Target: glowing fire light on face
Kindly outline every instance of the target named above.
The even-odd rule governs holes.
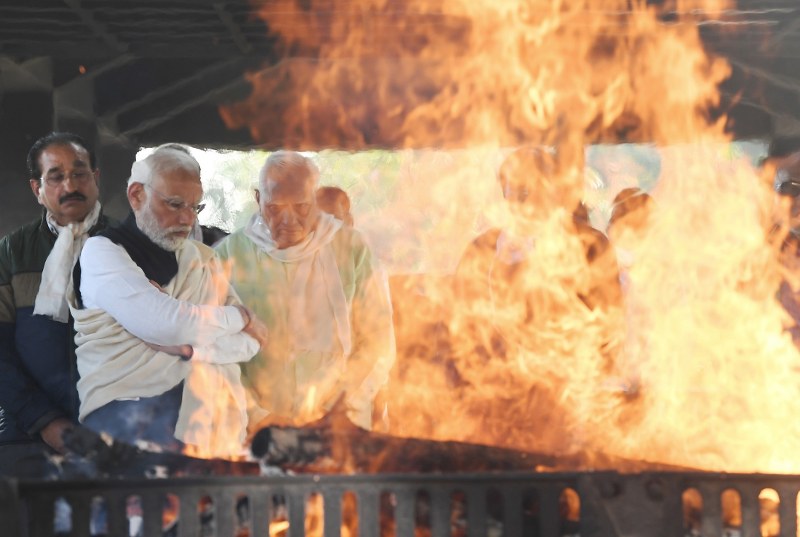
[[[384,0],[365,0],[339,5],[319,0],[300,4],[287,0],[260,4],[259,14],[284,41],[287,52],[315,60],[286,59],[268,71],[251,75],[254,92],[248,100],[221,110],[229,127],[249,127],[255,139],[299,147],[473,147],[481,151],[530,146],[557,154],[557,169],[519,169],[516,179],[531,192],[518,211],[510,197],[477,270],[456,275],[456,282],[421,278],[393,282],[399,350],[397,371],[389,396],[394,434],[489,443],[554,452],[582,450],[718,470],[797,472],[798,353],[783,328],[789,319],[774,297],[782,277],[775,240],[767,240],[774,207],[770,187],[745,161],[725,154],[724,118],[711,121],[709,110],[719,104],[717,85],[729,75],[727,63],[704,52],[693,16],[722,14],[729,2],[668,2],[655,6],[630,1],[408,1],[401,7]],[[601,243],[592,255],[586,230],[576,223],[577,206],[543,198],[546,190],[581,189],[583,147],[597,140],[651,141],[662,148],[662,174],[653,196],[655,208],[639,229],[634,262],[624,268],[631,288],[622,299],[598,301],[591,295],[597,281],[616,281],[615,269],[607,269]],[[484,188],[494,177],[462,177],[459,189]]]

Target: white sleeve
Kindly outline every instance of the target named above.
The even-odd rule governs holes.
[[[216,364],[225,364],[245,362],[249,360],[258,353],[260,346],[257,340],[242,331],[241,333],[223,336],[217,339],[215,343],[209,346],[202,346],[193,348],[192,360]]]
[[[210,346],[220,337],[240,332],[244,326],[244,320],[240,311],[232,306],[219,306],[197,305],[176,299],[162,292],[150,283],[148,279],[123,248],[104,237],[91,237],[85,244],[80,256],[81,268],[80,292],[85,307],[103,309],[130,333],[146,342],[159,345],[175,345]]]

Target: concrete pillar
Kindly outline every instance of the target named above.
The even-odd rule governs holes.
[[[100,135],[96,144],[98,164],[101,174],[101,200],[106,214],[118,219],[124,218],[130,210],[126,194],[126,187],[132,165],[139,149],[138,145],[130,143],[129,141],[106,137]]]
[[[32,61],[20,65],[9,60],[1,60],[0,65],[0,183],[3,193],[3,210],[0,219],[0,237],[39,215],[41,210],[31,191],[26,164],[27,153],[34,141],[51,130],[53,125],[52,72],[50,60]]]

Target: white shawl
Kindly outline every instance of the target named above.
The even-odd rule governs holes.
[[[186,363],[176,356],[156,351],[128,332],[107,313],[99,309],[76,309],[72,291],[69,298],[75,323],[79,376],[78,388],[81,400],[80,420],[92,411],[116,399],[151,397],[163,393],[183,380],[184,386],[175,437],[198,450],[198,454],[206,456],[238,455],[245,439],[247,419],[245,392],[240,379],[239,363],[226,363],[225,355],[196,357]],[[222,278],[222,269],[211,248],[188,241],[176,252],[179,266],[177,275],[164,287],[164,291],[175,298],[196,304],[225,305],[231,288]],[[258,351],[258,343],[252,340],[253,355]]]
[[[82,247],[88,238],[88,231],[98,222],[101,206],[98,201],[87,215],[82,222],[74,222],[64,226],[59,226],[48,210],[46,217],[48,225],[58,236],[53,248],[46,260],[42,273],[40,285],[35,301],[34,315],[47,315],[57,321],[64,323],[68,322],[69,310],[65,297],[66,291],[71,279],[72,270],[80,255]]]
[[[260,214],[256,214],[249,220],[244,232],[258,247],[275,260],[285,263],[297,263],[297,269],[292,282],[288,318],[292,355],[305,351],[333,353],[339,352],[335,336],[345,357],[352,351],[350,315],[339,271],[331,242],[343,223],[330,215],[322,213],[315,230],[299,244],[279,250]],[[333,325],[336,329],[335,333],[330,329]]]

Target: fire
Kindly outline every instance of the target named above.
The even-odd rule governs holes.
[[[284,520],[284,521],[275,522],[271,522],[269,529],[270,537],[277,537],[285,535],[289,527],[289,522]]]
[[[729,73],[726,63],[705,55],[694,24],[666,25],[660,21],[655,7],[646,7],[645,2],[520,0],[506,2],[454,0],[416,0],[399,5],[383,0],[364,0],[343,5],[321,0],[301,6],[291,0],[257,4],[259,15],[284,41],[287,54],[316,59],[286,58],[274,67],[250,76],[255,90],[247,101],[221,109],[230,128],[249,127],[255,139],[302,147],[346,147],[352,149],[371,146],[418,147],[511,146],[530,141],[580,145],[589,138],[613,134],[664,143],[699,135],[707,130],[707,120],[695,110],[717,101],[716,86]]]
[[[246,393],[240,382],[240,372],[238,364],[226,364],[208,363],[195,356],[184,382],[185,388],[194,395],[194,400],[184,397],[182,411],[189,416],[185,423],[179,418],[176,428],[176,436],[184,442],[184,454],[200,458],[222,458],[230,460],[242,460],[247,456],[243,442],[246,432]],[[224,264],[220,267],[223,277],[214,277],[210,283],[213,290],[208,295],[220,304],[224,304],[230,295],[230,276],[231,268],[229,264]]]
[[[209,404],[199,405],[192,409],[184,439],[184,454],[200,458],[223,458],[231,460],[243,460],[246,454],[240,438],[244,422],[239,415],[238,404],[236,400],[225,376],[211,370],[215,365],[196,363],[185,381],[189,390],[198,395],[198,399],[205,398]]]
[[[716,470],[797,473],[798,353],[784,329],[790,319],[774,298],[783,278],[795,283],[780,262],[780,238],[767,232],[787,208],[776,206],[769,184],[744,158],[730,154],[724,116],[714,112],[720,103],[718,86],[731,72],[726,62],[705,52],[697,30],[697,17],[722,17],[730,2],[565,1],[415,0],[403,3],[369,0],[339,4],[322,0],[300,3],[284,0],[258,4],[258,14],[282,40],[287,58],[267,70],[249,75],[254,91],[248,99],[220,110],[230,128],[248,127],[256,140],[300,148],[338,147],[467,148],[487,158],[473,173],[445,169],[439,181],[401,186],[396,219],[412,218],[420,196],[448,200],[451,208],[430,233],[412,238],[433,256],[464,247],[476,234],[459,208],[464,199],[487,199],[488,226],[502,231],[469,268],[462,263],[454,275],[419,275],[393,279],[399,361],[388,396],[393,434],[486,443],[556,453],[581,451]],[[623,239],[634,251],[623,267],[629,287],[616,299],[613,290],[618,274],[606,260],[616,253],[613,246],[587,257],[587,238],[576,223],[569,197],[582,197],[584,148],[593,142],[646,141],[660,147],[662,165],[651,212]],[[519,146],[554,156],[557,162],[515,171],[514,182],[531,195],[520,204],[504,202],[494,173],[500,162]],[[535,253],[536,263],[515,261]]]

